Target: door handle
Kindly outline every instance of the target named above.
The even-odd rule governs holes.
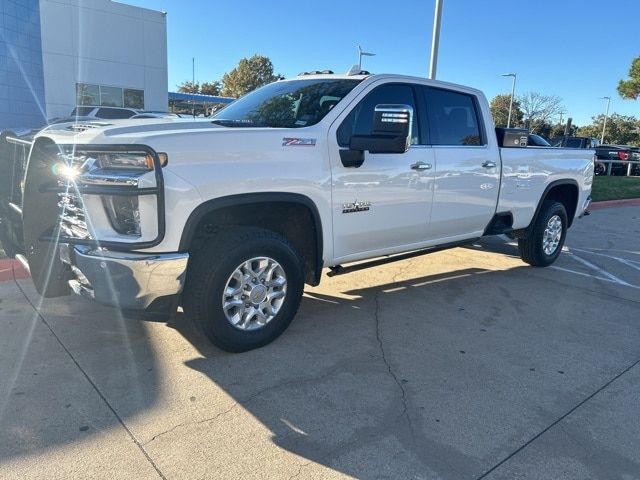
[[[432,164],[420,161],[410,165],[411,170],[412,169],[417,170],[427,170],[432,168]]]
[[[485,161],[482,165],[482,167],[487,168],[494,168],[498,165],[495,162],[491,161]]]

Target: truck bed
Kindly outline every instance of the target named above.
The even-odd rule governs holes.
[[[527,227],[534,215],[536,206],[543,193],[549,186],[558,182],[575,182],[579,189],[579,193],[577,214],[589,196],[593,179],[593,166],[594,150],[547,147],[528,147],[524,148],[499,148],[502,164],[502,179],[497,212],[510,211],[513,215],[513,228],[518,229]]]

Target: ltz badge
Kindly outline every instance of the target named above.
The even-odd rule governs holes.
[[[344,203],[342,207],[342,213],[352,213],[365,211],[369,211],[371,206],[371,202],[367,201],[358,201],[354,201],[356,202]]]

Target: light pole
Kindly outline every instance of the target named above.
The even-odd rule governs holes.
[[[432,44],[430,61],[429,74],[429,79],[435,80],[436,76],[439,43],[440,31],[442,11],[442,0],[436,0],[435,5],[433,29],[432,38]]]
[[[360,45],[358,45],[358,67],[361,71],[362,67],[362,57],[365,56],[373,56],[377,55],[375,53],[367,52],[363,51]]]
[[[192,88],[195,87],[195,57],[192,57]],[[194,119],[195,117],[195,101],[193,101],[192,110],[192,115]]]
[[[501,76],[506,77],[511,77],[513,78],[512,83],[512,89],[511,93],[509,109],[508,118],[507,128],[510,128],[510,124],[512,115],[512,110],[514,97],[515,89],[517,74],[515,73],[508,73],[504,74],[501,74]]]
[[[606,128],[607,121],[609,110],[611,98],[608,96],[604,96],[606,97],[601,97],[602,100],[606,100],[607,101],[605,114],[600,144],[604,144],[604,139]]]

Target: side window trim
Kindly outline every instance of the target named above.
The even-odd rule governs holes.
[[[488,138],[487,133],[485,128],[485,124],[478,99],[476,95],[470,95],[472,99],[472,103],[474,108],[476,119],[480,136],[480,143],[479,147],[486,147],[488,144]]]
[[[412,131],[412,137],[417,133],[417,142],[415,144],[411,143],[410,147],[416,145],[425,145],[422,133],[422,121],[420,111],[420,105],[417,88],[416,84],[407,84],[411,89],[413,98],[414,110],[413,114],[415,118],[415,127],[417,132]]]
[[[418,101],[417,106],[419,114],[418,114],[420,133],[420,138],[421,142],[418,144],[425,146],[432,146],[431,142],[430,121],[425,91],[428,87],[423,84],[414,84],[414,94],[417,98]]]

